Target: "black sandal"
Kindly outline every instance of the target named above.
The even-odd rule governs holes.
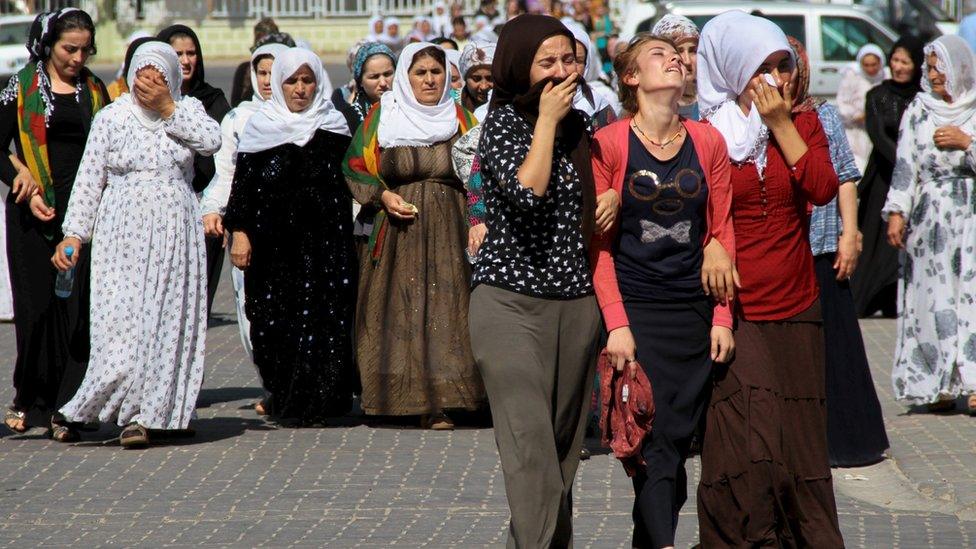
[[[57,442],[64,443],[71,443],[80,441],[80,435],[76,429],[64,424],[52,422],[50,434],[51,439]]]
[[[5,413],[4,418],[4,423],[8,429],[18,434],[26,432],[28,429],[26,422],[26,415],[23,411],[18,411],[12,408],[8,408]],[[15,425],[19,423],[19,427]]]
[[[123,448],[145,448],[149,443],[148,433],[146,429],[137,423],[132,423],[124,429],[120,435],[120,443]]]

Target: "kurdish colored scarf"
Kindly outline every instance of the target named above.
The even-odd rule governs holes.
[[[56,203],[47,148],[47,114],[50,110],[48,96],[45,92],[46,79],[38,69],[37,63],[31,61],[17,75],[17,104],[19,136],[24,161],[38,185],[47,204],[52,206]],[[86,69],[80,80],[78,98],[82,105],[89,105],[91,117],[107,104],[107,99],[98,80]]]
[[[343,170],[345,178],[350,181],[364,185],[387,188],[379,173],[381,150],[378,141],[378,131],[381,114],[381,105],[377,104],[365,118],[362,124],[356,132],[343,162]],[[374,221],[372,233],[369,240],[368,249],[374,264],[379,261],[384,239],[388,231],[389,224],[385,210],[380,207]],[[479,123],[472,114],[457,104],[456,109],[460,134],[464,134]]]

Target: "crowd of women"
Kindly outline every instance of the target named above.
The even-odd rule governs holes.
[[[572,487],[592,409],[591,394],[599,361],[602,386],[650,385],[653,412],[600,423],[643,433],[622,458],[634,483],[633,547],[670,547],[687,493],[686,459],[700,446],[702,468],[697,500],[701,542],[706,547],[769,545],[842,547],[829,467],[865,465],[883,459],[888,443],[857,319],[898,299],[899,329],[894,372],[897,397],[940,410],[976,388],[972,183],[976,180],[976,67],[966,42],[949,35],[926,45],[906,37],[887,52],[866,45],[846,75],[836,107],[810,95],[810,66],[803,44],[766,19],[731,10],[698,29],[688,18],[665,14],[650,33],[598,45],[577,19],[525,13],[525,4],[510,2],[508,18],[490,21],[458,51],[443,3],[401,42],[388,22],[370,22],[370,36],[350,50],[351,81],[334,88],[318,56],[266,21],[259,23],[250,60],[237,72],[234,107],[205,79],[202,46],[191,28],[178,25],[132,41],[112,94],[84,65],[95,50],[95,28],[88,14],[72,7],[37,16],[28,41],[31,59],[0,96],[0,130],[17,152],[0,159],[0,177],[9,184],[6,228],[17,337],[16,396],[3,421],[16,432],[43,425],[57,442],[75,442],[86,423],[116,423],[122,447],[145,447],[154,437],[188,432],[202,381],[207,320],[226,246],[230,256],[241,336],[267,393],[254,410],[284,426],[315,426],[349,412],[356,394],[366,415],[417,417],[426,429],[452,429],[463,411],[490,410],[511,512],[509,547],[569,546],[572,539]],[[59,271],[75,277],[70,296],[53,291]],[[628,404],[603,402],[612,417]]]

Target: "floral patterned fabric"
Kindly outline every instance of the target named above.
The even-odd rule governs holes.
[[[965,151],[937,149],[932,140],[937,125],[917,97],[909,106],[902,119],[897,148],[897,160],[882,216],[886,219],[891,212],[902,212],[907,222],[898,283],[898,331],[893,373],[896,398],[919,404],[976,391],[976,286],[976,142]],[[976,136],[976,120],[971,119],[960,128],[966,133]]]
[[[203,376],[207,286],[203,228],[198,202],[192,188],[194,152],[211,156],[220,146],[219,124],[209,117],[199,101],[190,97],[180,100],[173,115],[154,131],[140,124],[131,112],[131,96],[125,95],[96,115],[76,178],[63,227],[64,233],[91,243],[91,353],[88,371],[78,393],[60,410],[71,422],[114,421],[120,426],[135,422],[149,429],[185,429],[191,419]]]

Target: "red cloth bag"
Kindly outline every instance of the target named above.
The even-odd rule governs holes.
[[[601,352],[598,368],[600,378],[601,408],[600,428],[602,433],[601,440],[603,446],[611,448],[616,456],[623,464],[628,476],[634,476],[638,468],[647,465],[640,451],[644,437],[651,431],[655,410],[651,384],[643,369],[636,361],[632,363],[636,368],[636,378],[631,379],[627,368],[618,373],[605,349]]]

